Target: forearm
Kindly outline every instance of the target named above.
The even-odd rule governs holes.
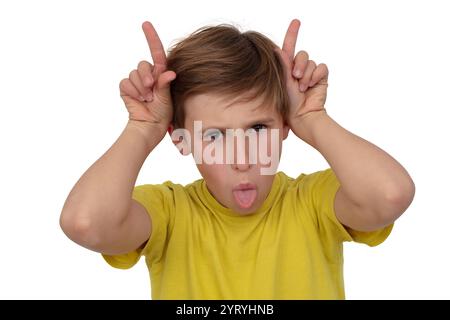
[[[356,204],[362,207],[378,208],[383,211],[387,205],[396,204],[403,201],[408,202],[404,195],[415,193],[410,189],[415,187],[411,178],[405,169],[391,156],[373,144],[357,136],[343,128],[323,111],[309,114],[293,129],[304,140],[320,152],[331,166],[337,177],[345,194]]]
[[[117,140],[80,178],[71,191],[64,205],[61,216],[61,221],[71,221],[70,224],[88,224],[90,229],[107,228],[120,224],[125,218],[131,203],[131,195],[139,172],[145,160],[149,154],[165,134],[161,130],[146,123],[130,120]]]

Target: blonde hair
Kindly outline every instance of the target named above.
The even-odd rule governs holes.
[[[168,50],[167,65],[168,70],[174,71],[177,75],[176,79],[171,82],[171,93],[174,110],[173,124],[175,128],[184,127],[185,113],[184,103],[188,97],[198,94],[213,93],[233,97],[244,95],[246,101],[262,96],[265,103],[275,106],[285,120],[288,110],[288,98],[286,90],[282,64],[274,50],[276,46],[271,40],[262,34],[254,31],[240,32],[235,26],[228,24],[202,27],[174,45]]]

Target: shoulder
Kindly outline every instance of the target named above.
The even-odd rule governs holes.
[[[161,183],[157,183],[153,184],[153,183],[137,185],[134,188],[134,192],[143,192],[147,193],[149,192],[166,194],[174,193],[185,192],[198,184],[200,180],[195,181],[191,183],[184,185],[168,180]]]
[[[289,189],[307,188],[318,187],[323,187],[324,183],[329,184],[339,183],[334,173],[331,168],[325,169],[309,173],[302,173],[298,174],[295,178],[288,175],[281,171],[277,173],[281,182],[285,184]]]
[[[301,173],[295,180],[296,183],[301,184],[311,184],[324,181],[325,180],[334,179],[335,177],[334,173],[331,168],[326,168],[328,169],[319,170],[314,172],[308,173]]]
[[[152,183],[136,185],[132,191],[132,198],[139,202],[147,208],[152,207],[162,208],[167,209],[164,211],[170,211],[170,208],[175,208],[176,204],[181,204],[187,199],[191,189],[196,187],[199,183],[199,181],[195,181],[189,184],[185,185],[168,180],[161,183]]]

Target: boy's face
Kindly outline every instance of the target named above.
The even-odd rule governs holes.
[[[185,139],[183,143],[188,143],[199,170],[206,183],[208,189],[218,202],[237,213],[244,215],[251,214],[261,206],[270,191],[281,153],[282,142],[287,136],[289,129],[284,123],[282,117],[273,105],[262,105],[262,98],[244,102],[236,100],[240,98],[226,99],[216,94],[200,94],[188,98],[185,103],[185,130],[190,134],[191,142]]]

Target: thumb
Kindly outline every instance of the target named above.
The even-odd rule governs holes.
[[[174,80],[176,77],[176,73],[172,71],[166,71],[160,75],[157,82],[156,87],[156,88],[159,92],[160,90],[162,94],[169,94],[170,92],[170,82]]]

